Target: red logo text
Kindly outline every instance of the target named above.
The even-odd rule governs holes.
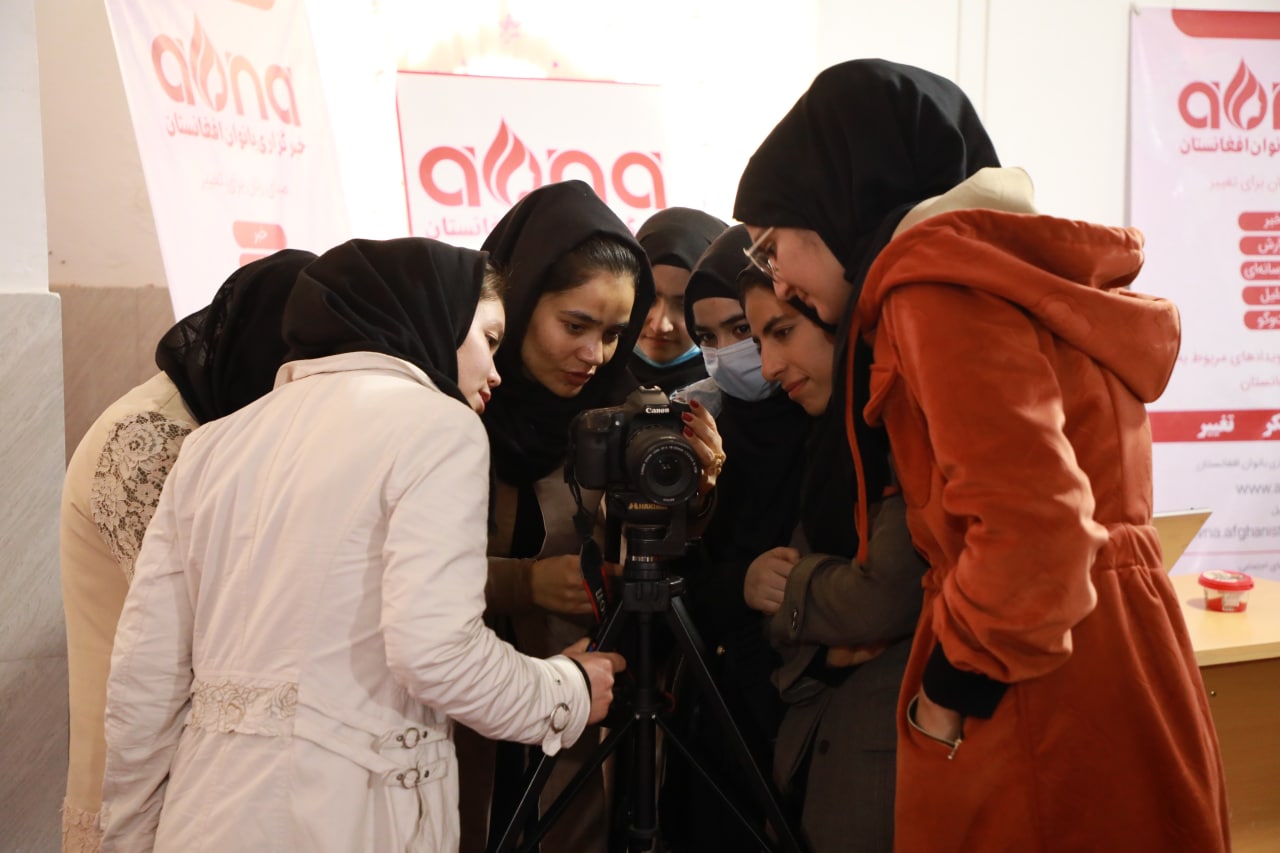
[[[1241,130],[1251,130],[1260,125],[1270,109],[1272,127],[1280,131],[1280,83],[1270,83],[1270,92],[1242,60],[1224,91],[1219,82],[1195,81],[1184,87],[1179,94],[1178,107],[1183,120],[1191,127],[1199,129],[1219,129],[1224,119],[1232,126]]]
[[[598,196],[608,203],[611,193],[623,203],[636,208],[666,208],[665,190],[660,153],[624,152],[606,170],[591,154],[575,149],[548,149],[542,159],[519,139],[503,121],[483,157],[478,159],[474,147],[438,146],[429,150],[420,160],[418,172],[421,185],[431,199],[442,205],[477,207],[481,205],[481,182],[490,197],[507,205],[513,204],[529,192],[547,183],[577,178],[591,185]]]
[[[196,17],[189,49],[185,49],[181,41],[166,35],[157,36],[152,43],[152,58],[155,74],[162,88],[173,101],[194,106],[198,100],[209,109],[220,113],[230,102],[237,114],[245,116],[246,96],[252,99],[247,103],[250,109],[256,106],[259,119],[269,120],[268,107],[276,120],[299,127],[301,123],[293,88],[291,69],[272,64],[261,74],[248,58],[228,52],[220,55]]]

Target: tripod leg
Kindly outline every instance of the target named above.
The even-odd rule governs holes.
[[[556,757],[541,753],[529,773],[524,789],[511,816],[496,838],[494,832],[500,825],[491,825],[488,853],[510,853],[527,824],[536,816],[540,796],[555,766]],[[616,746],[619,738],[630,725],[623,725],[609,736],[593,756],[592,760],[578,772],[552,806],[545,817],[537,821],[532,832],[532,841],[526,841],[527,849],[536,849],[537,842],[544,836],[556,817],[566,808],[569,800],[582,786],[592,771],[599,767]],[[594,645],[595,650],[612,651],[618,643],[627,619],[625,610],[619,607],[607,619]]]
[[[653,654],[653,612],[639,612],[637,616],[637,643],[633,664],[637,690],[633,708],[635,737],[630,757],[634,786],[630,792],[628,831],[629,845],[632,850],[651,850],[658,834],[656,799],[656,730],[658,713],[664,708],[658,687]]]
[[[706,663],[702,643],[679,593],[672,595],[667,617],[668,625],[685,655],[687,665],[700,687],[712,714],[718,721],[729,740],[731,748],[768,819],[778,836],[780,848],[791,853],[799,853],[803,849],[785,817],[769,783],[762,774],[717,687]]]
[[[508,853],[513,849],[522,829],[531,814],[535,814],[539,795],[554,767],[554,760],[544,754],[534,767],[524,790],[518,802],[514,813],[496,840],[491,839],[488,849],[491,853]]]
[[[521,850],[525,853],[536,850],[537,845],[566,810],[578,792],[603,763],[618,747],[624,738],[632,732],[633,720],[629,720],[621,726],[611,732],[592,754],[589,760],[578,771],[546,811],[540,820],[529,830],[525,845]],[[549,757],[543,756],[544,762]]]
[[[721,789],[720,783],[704,768],[698,759],[666,722],[660,719],[658,723],[665,736],[664,744],[674,747],[718,797],[743,828],[747,830],[765,850],[773,850],[773,845],[750,820],[731,796]]]

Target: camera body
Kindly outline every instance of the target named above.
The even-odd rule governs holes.
[[[684,424],[680,415],[690,410],[687,405],[672,402],[657,386],[646,386],[633,391],[622,405],[583,411],[570,424],[566,479],[575,480],[584,489],[603,490],[612,498],[620,498],[630,503],[645,502],[667,508],[685,505],[697,495],[702,470],[696,453],[683,434]]]

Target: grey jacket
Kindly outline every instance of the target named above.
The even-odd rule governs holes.
[[[798,799],[803,792],[802,828],[812,851],[891,851],[896,750],[896,710],[899,691],[923,597],[921,582],[927,566],[911,544],[902,498],[897,496],[885,500],[875,509],[867,563],[818,553],[805,556],[790,573],[781,607],[770,622],[771,641],[784,660],[773,679],[788,707],[776,741],[774,775],[780,790]],[[871,659],[850,668],[825,666],[828,648],[871,647]]]

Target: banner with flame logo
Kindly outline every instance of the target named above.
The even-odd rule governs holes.
[[[591,81],[477,77],[400,71],[397,81],[397,99],[410,233],[477,249],[505,212],[527,192],[545,184],[572,179],[585,180],[634,232],[652,212],[668,206],[662,159],[664,137],[659,87]]]
[[[1146,233],[1147,264],[1136,288],[1172,298],[1182,311],[1182,349],[1169,388],[1150,412],[1155,449],[1157,510],[1205,507],[1214,512],[1179,564],[1178,572],[1228,568],[1280,579],[1280,13],[1215,12],[1143,8],[1131,17],[1129,209],[1132,223]]]
[[[335,154],[308,23],[301,0],[173,0],[139,3],[128,0],[108,0],[106,5],[139,150],[175,314],[180,318],[206,305],[222,281],[240,265],[287,246],[322,251],[350,236]]]

